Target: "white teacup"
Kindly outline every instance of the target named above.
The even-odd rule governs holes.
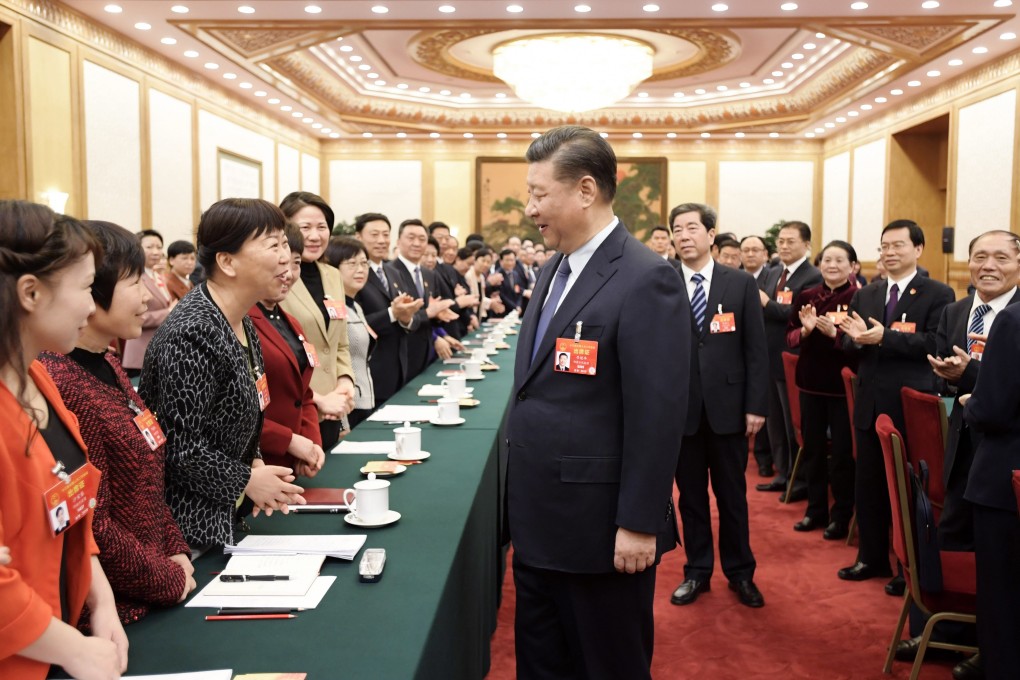
[[[390,481],[376,479],[374,473],[370,473],[369,478],[355,483],[353,488],[349,488],[344,491],[344,501],[350,509],[351,514],[360,520],[367,523],[375,522],[384,519],[389,511],[389,493]]]
[[[480,348],[473,350],[471,355],[471,359],[480,363],[485,363],[488,359],[488,354],[484,348]]]
[[[502,332],[495,332],[489,335],[490,339],[497,343],[502,343],[505,339],[506,335]]]
[[[411,426],[408,422],[405,425],[394,429],[395,439],[395,450],[399,459],[410,459],[419,455],[421,448],[421,428]]]
[[[483,343],[483,348],[487,353],[491,354],[496,352],[497,350],[496,346],[497,342],[490,337],[485,339]]]
[[[460,418],[459,411],[459,398],[447,397],[438,400],[438,409],[437,420],[443,422],[449,422],[456,421]]]
[[[456,375],[443,380],[441,384],[446,388],[448,398],[449,397],[458,398],[463,397],[466,393],[466,378],[462,375]]]
[[[464,369],[466,379],[477,379],[483,377],[481,366],[483,364],[479,361],[473,359],[465,362],[462,365]]]

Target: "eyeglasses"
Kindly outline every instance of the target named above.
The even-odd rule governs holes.
[[[906,242],[900,241],[899,242],[889,243],[882,243],[878,251],[882,253],[893,251],[898,251],[906,249],[910,245]]]
[[[362,269],[368,270],[370,266],[368,259],[362,259],[358,260],[348,260],[341,263],[340,266],[355,271]]]

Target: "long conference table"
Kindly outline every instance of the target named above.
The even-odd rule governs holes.
[[[346,524],[342,514],[279,514],[247,520],[253,534],[367,534],[366,548],[385,548],[387,559],[383,577],[377,584],[360,583],[358,572],[361,551],[352,563],[328,558],[320,574],[337,578],[318,607],[289,620],[205,621],[216,610],[179,606],[154,612],[125,628],[130,642],[128,675],[159,674],[230,668],[236,673],[304,672],[309,680],[385,680],[483,678],[489,669],[489,641],[495,627],[504,560],[499,542],[500,484],[500,433],[512,385],[517,334],[505,339],[512,346],[491,358],[501,369],[485,372],[485,380],[468,381],[481,405],[460,411],[467,423],[453,428],[422,424],[422,448],[433,455],[391,479],[390,507],[403,515],[394,525],[363,530]],[[349,487],[364,477],[359,470],[367,462],[384,456],[328,454],[324,468],[306,487]],[[389,404],[423,404],[417,392],[426,383],[439,384],[438,371],[448,367],[437,361],[392,398]],[[225,566],[227,558],[218,547],[194,562],[199,591]],[[394,425],[365,421],[347,436],[352,441],[392,440]],[[477,335],[467,338],[480,347]]]

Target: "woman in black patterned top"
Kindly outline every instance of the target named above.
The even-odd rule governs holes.
[[[259,341],[247,311],[259,300],[279,296],[289,272],[288,248],[284,247],[285,217],[275,205],[259,199],[225,199],[211,206],[203,215],[198,228],[198,257],[209,279],[177,305],[152,340],[146,353],[139,392],[159,419],[166,436],[166,496],[174,516],[192,549],[235,543],[234,526],[249,509],[287,512],[289,504],[304,503],[291,469],[262,463],[259,439],[269,395]]]

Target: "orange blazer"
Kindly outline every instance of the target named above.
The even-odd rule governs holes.
[[[34,426],[12,393],[0,382],[0,482],[0,545],[10,546],[12,563],[0,568],[0,677],[32,680],[46,678],[50,665],[18,656],[18,652],[39,638],[54,616],[60,618],[59,576],[62,551],[67,563],[67,596],[71,625],[76,625],[91,583],[91,556],[100,553],[92,537],[92,513],[59,536],[53,538],[42,496],[58,479],[50,472],[56,461],[41,435],[36,433],[27,452],[26,445]],[[53,381],[39,362],[34,360],[29,369],[29,375],[84,452],[86,448],[80,436],[77,419],[65,406]]]

